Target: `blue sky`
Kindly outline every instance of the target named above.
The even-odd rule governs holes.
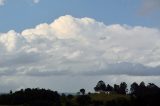
[[[143,16],[140,12],[142,9],[143,4],[143,0],[40,0],[39,3],[35,3],[34,4],[32,0],[7,0],[4,5],[0,7],[0,21],[1,25],[0,30],[1,32],[5,32],[10,30],[13,29],[17,31],[21,31],[24,29],[32,27],[40,23],[46,22],[49,23],[53,21],[55,19],[61,16],[66,15],[71,15],[75,17],[88,17],[96,19],[97,21],[101,21],[105,23],[106,24],[125,24],[133,26],[138,26],[136,25],[154,27],[159,27],[160,22],[159,24],[158,20],[160,17],[160,13],[156,11],[152,13],[148,13],[144,15]]]
[[[1,82],[0,84],[1,92],[8,92],[10,89],[15,90],[28,87],[33,87],[48,88],[62,92],[77,92],[81,87],[86,88],[87,91],[93,91],[93,88],[99,80],[103,80],[107,83],[111,84],[118,83],[125,81],[129,84],[135,81],[139,82],[143,81],[147,83],[150,82],[160,85],[160,28],[160,0],[0,0],[0,78]]]

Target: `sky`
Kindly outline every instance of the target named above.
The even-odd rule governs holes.
[[[124,81],[131,85],[134,81],[139,82],[144,81],[147,83],[152,82],[160,86],[160,20],[160,0],[0,0],[0,81],[1,79],[0,88],[1,92],[7,92],[10,90],[18,90],[22,88],[32,87],[47,88],[61,92],[78,92],[80,88],[84,88],[88,91],[92,91],[97,82],[101,80],[112,85],[115,83],[119,84],[119,83]]]

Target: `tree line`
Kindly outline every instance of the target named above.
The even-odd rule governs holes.
[[[120,94],[126,94],[128,92],[127,85],[125,82],[120,83],[120,85],[114,84],[114,87],[110,86],[112,85],[107,84],[107,87],[106,85],[102,80],[98,82],[96,86],[95,88],[94,86],[94,90],[97,92],[103,92],[112,93],[112,92]]]
[[[8,105],[13,106],[11,105],[28,106],[159,106],[160,104],[159,97],[160,99],[160,88],[156,85],[153,83],[149,83],[146,85],[143,81],[139,84],[135,82],[130,85],[130,87],[129,88],[125,82],[123,82],[119,84],[114,84],[112,87],[110,84],[106,84],[104,81],[100,80],[95,86],[94,88],[95,92],[93,93],[86,93],[85,89],[83,88],[80,89],[78,94],[77,95],[73,95],[69,94],[69,95],[64,94],[60,94],[56,91],[49,90],[36,88],[30,89],[32,88],[23,89],[14,92],[10,91],[10,93],[6,94],[1,94],[0,97],[0,105]]]

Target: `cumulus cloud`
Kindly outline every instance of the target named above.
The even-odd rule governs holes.
[[[5,0],[0,0],[0,6],[1,6],[5,4]]]
[[[114,83],[119,83],[125,81],[129,84],[135,81],[138,82],[143,81],[148,82],[152,82],[156,84],[160,85],[159,81],[160,71],[160,30],[156,28],[151,28],[139,26],[132,26],[115,24],[113,25],[106,25],[91,18],[77,18],[67,15],[58,18],[51,23],[43,23],[38,25],[34,28],[26,29],[21,32],[17,32],[12,30],[5,33],[0,33],[0,80],[2,81],[0,85],[2,91],[7,93],[10,89],[15,90],[28,87],[42,87],[48,88],[62,92],[77,92],[78,88],[84,87],[88,90],[92,91],[91,88],[93,88],[99,80],[103,80],[107,83],[113,84]]]
[[[139,26],[131,27],[133,26],[115,24],[113,25],[106,25],[91,18],[77,18],[67,15],[58,18],[50,24],[44,23],[37,25],[35,28],[27,29],[19,33],[12,30],[6,33],[0,33],[0,67],[1,75],[10,75],[7,73],[12,73],[11,75],[39,76],[42,77],[42,76],[65,75],[117,75],[152,76],[160,76],[159,68],[160,70],[160,30],[155,28],[151,28]]]

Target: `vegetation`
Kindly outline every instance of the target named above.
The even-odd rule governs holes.
[[[85,89],[83,88],[81,90],[80,88],[80,92],[82,93],[83,96],[85,93]]]
[[[113,88],[111,85],[107,84],[107,87],[106,85],[103,81],[99,81],[95,87],[94,88],[96,92],[94,93],[90,93],[86,94],[84,88],[80,89],[79,91],[80,93],[76,95],[68,95],[62,94],[60,95],[57,91],[53,91],[49,90],[36,88],[34,89],[26,88],[28,89],[22,89],[18,91],[14,92],[10,91],[10,93],[6,94],[1,94],[0,97],[0,106],[13,106],[11,105],[18,106],[159,106],[160,104],[159,97],[160,99],[160,88],[156,85],[152,83],[147,84],[146,86],[144,82],[141,82],[139,85],[135,82],[131,84],[129,92],[128,93],[127,84],[123,82],[119,84],[120,85],[114,84]]]

